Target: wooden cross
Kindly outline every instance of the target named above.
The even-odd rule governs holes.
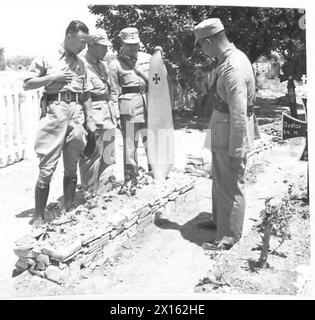
[[[159,84],[157,83],[161,80],[159,76],[158,78],[158,74],[156,73],[153,78],[153,82],[154,80],[155,84]]]
[[[282,113],[282,140],[291,139],[291,138],[300,137],[304,137],[306,138],[306,142],[304,150],[300,158],[301,161],[308,161],[308,145],[307,122],[307,100],[306,98],[302,98],[303,103],[305,108],[305,121],[300,120],[288,115],[284,113]],[[307,171],[307,197],[309,200],[309,176],[308,178],[309,173]]]

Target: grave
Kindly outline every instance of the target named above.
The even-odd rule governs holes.
[[[92,196],[72,211],[63,213],[55,219],[39,228],[33,230],[15,242],[14,252],[18,257],[15,267],[16,274],[27,270],[32,274],[50,280],[59,284],[63,284],[71,274],[74,264],[80,268],[88,267],[94,261],[108,255],[105,248],[112,242],[123,240],[123,235],[133,236],[151,225],[161,216],[170,215],[174,212],[179,212],[187,206],[192,206],[196,203],[195,178],[181,172],[172,170],[165,181],[154,180],[146,174],[142,176],[144,183],[138,185],[135,195],[119,194],[119,188],[106,192],[100,196]]]

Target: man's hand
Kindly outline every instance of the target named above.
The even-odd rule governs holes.
[[[89,118],[86,122],[86,131],[91,132],[89,133],[93,133],[95,132],[97,128],[96,129],[96,124],[93,118]]]
[[[52,81],[58,82],[62,82],[62,83],[66,82],[67,83],[71,82],[74,76],[74,73],[70,71],[63,71],[61,72],[57,72],[59,73],[52,74],[54,80]]]
[[[121,119],[119,118],[116,119],[117,123],[117,128],[121,130],[122,130],[121,121]]]

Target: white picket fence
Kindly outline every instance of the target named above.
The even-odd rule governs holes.
[[[0,88],[0,168],[24,159],[34,158],[34,141],[38,125],[40,113],[39,103],[41,92],[40,90],[25,91],[19,86],[14,87]]]

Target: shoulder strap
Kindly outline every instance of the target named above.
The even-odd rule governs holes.
[[[124,55],[119,55],[117,58],[119,59],[127,65],[128,67],[133,69],[137,75],[143,79],[148,85],[149,80],[142,72],[135,67],[135,64],[128,56]]]

